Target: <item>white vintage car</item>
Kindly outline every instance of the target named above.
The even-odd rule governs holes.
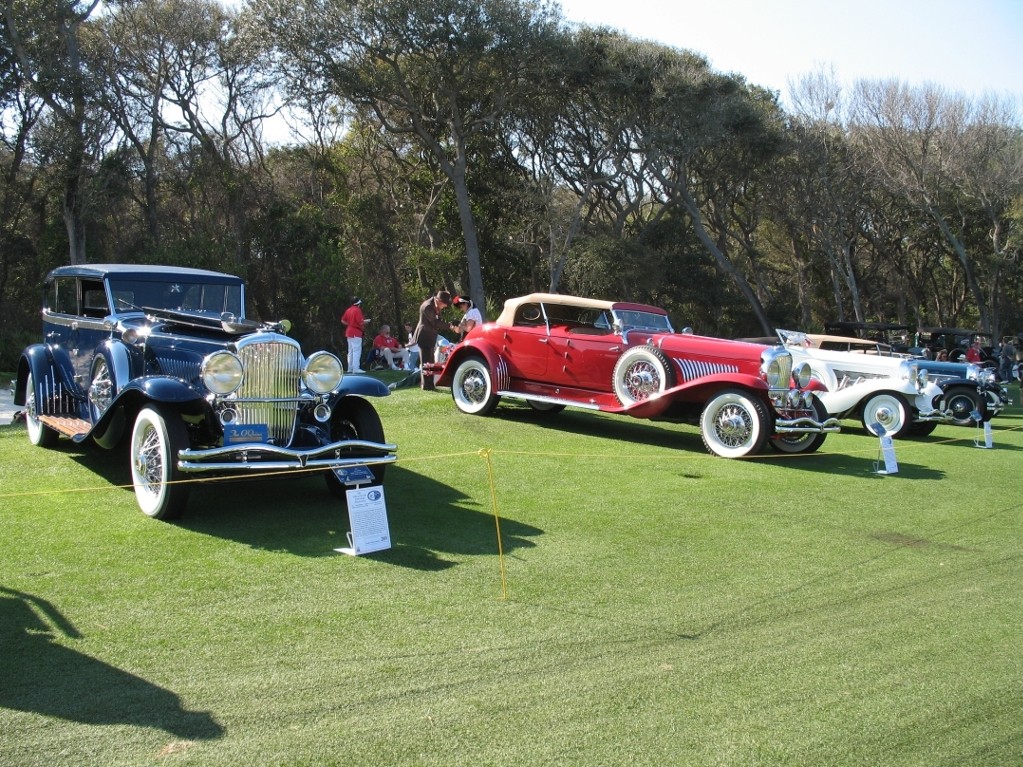
[[[885,433],[895,437],[920,436],[930,433],[937,424],[950,421],[950,415],[942,409],[942,389],[928,378],[926,371],[914,360],[886,356],[828,349],[827,339],[832,338],[837,342],[849,342],[847,338],[815,335],[779,329],[777,333],[782,344],[792,355],[794,368],[804,362],[810,366],[812,379],[817,381],[827,390],[816,393],[830,416],[842,419],[859,419],[871,434]]]

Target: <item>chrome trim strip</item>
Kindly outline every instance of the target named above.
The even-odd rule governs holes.
[[[834,433],[840,431],[840,423],[839,419],[832,417],[821,422],[809,417],[801,417],[793,419],[778,419],[775,424],[775,433],[783,434],[798,433]]]

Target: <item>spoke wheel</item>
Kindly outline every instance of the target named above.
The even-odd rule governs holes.
[[[457,408],[464,413],[476,415],[489,415],[498,405],[500,398],[494,391],[493,377],[485,360],[477,356],[471,356],[464,360],[455,371],[452,384],[452,397]]]
[[[653,346],[639,346],[628,350],[620,356],[613,371],[612,382],[613,391],[621,404],[627,406],[639,403],[661,394],[674,386],[674,377],[671,363],[663,352]]]
[[[878,424],[885,429],[885,433],[895,438],[903,436],[910,425],[910,409],[904,397],[900,394],[893,392],[882,392],[869,398],[863,407],[862,422],[865,428],[872,434],[879,436],[875,425]]]
[[[350,440],[363,440],[382,443],[386,440],[381,420],[371,403],[358,397],[348,397],[340,403],[332,418],[331,425],[331,441]],[[342,499],[346,497],[347,486],[340,481],[331,470],[324,475],[327,486],[333,494]],[[386,465],[374,465],[368,466],[374,477],[373,485],[382,484],[385,476]]]
[[[39,418],[39,411],[36,396],[36,387],[34,378],[30,372],[26,382],[26,397],[25,414],[26,428],[29,440],[33,445],[41,447],[53,447],[59,439],[59,433],[42,423]]]
[[[186,427],[177,415],[149,405],[140,411],[136,419],[131,438],[130,457],[132,479],[138,505],[147,516],[157,519],[170,519],[180,516],[186,504],[189,492],[189,484],[174,484],[182,476],[176,466],[179,452],[189,446]]]
[[[88,393],[90,408],[94,423],[108,410],[115,394],[115,388],[111,372],[105,357],[98,356],[93,366],[91,381]]]
[[[779,452],[789,454],[812,453],[819,449],[824,442],[827,435],[826,433],[804,433],[800,434],[780,435],[769,440],[770,447]],[[813,403],[817,421],[822,422],[828,418],[828,414],[822,403],[815,396]]]
[[[761,450],[768,435],[770,421],[764,403],[740,389],[725,389],[713,397],[705,407],[700,420],[700,425],[704,444],[711,453],[726,458],[739,458],[755,454]]]
[[[965,387],[957,387],[948,391],[946,395],[946,409],[951,411],[952,417],[951,423],[961,426],[973,426],[977,423],[972,414],[975,410],[983,414],[985,409],[981,402],[980,396]]]

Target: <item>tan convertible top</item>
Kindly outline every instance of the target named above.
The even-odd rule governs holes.
[[[516,314],[523,305],[545,303],[549,304],[564,305],[582,308],[591,308],[599,310],[608,310],[614,305],[611,301],[592,299],[558,294],[542,293],[535,293],[506,300],[503,311],[495,321],[497,325],[508,326],[513,326]]]
[[[531,304],[546,304],[607,311],[613,308],[627,308],[650,312],[663,315],[667,313],[661,308],[643,304],[587,298],[568,295],[545,293],[533,293],[524,296],[506,299],[502,313],[495,319],[495,324],[509,327],[513,326],[521,308]]]

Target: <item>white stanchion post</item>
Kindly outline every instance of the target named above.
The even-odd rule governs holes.
[[[978,429],[982,429],[983,435],[983,441],[978,440],[974,440],[974,445],[979,448],[989,449],[993,448],[993,436],[992,427],[990,421],[982,421],[982,417],[980,411],[972,411],[971,416],[977,424]]]
[[[879,475],[889,475],[898,473],[898,464],[896,458],[893,438],[880,423],[873,423],[870,428],[879,436],[879,455],[878,459],[874,464],[875,473]]]

